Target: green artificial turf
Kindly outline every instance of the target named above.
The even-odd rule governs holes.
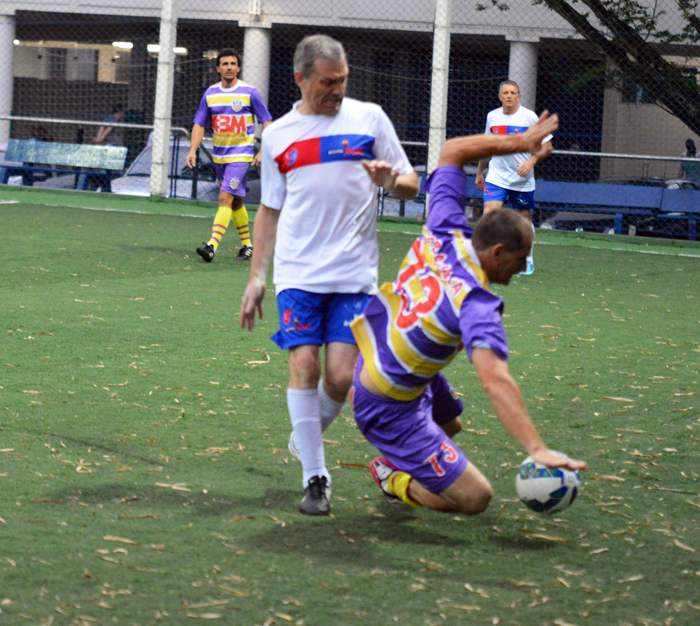
[[[229,232],[213,264],[202,263],[193,249],[209,236],[209,221],[168,212],[192,213],[193,206],[143,201],[144,213],[67,208],[81,206],[142,211],[136,204],[95,194],[59,196],[3,189],[0,200],[20,200],[19,204],[1,204],[0,492],[0,625],[196,624],[198,620],[238,625],[493,624],[526,626],[692,624],[700,622],[699,462],[700,261],[697,247],[540,233],[534,277],[515,277],[510,287],[497,289],[506,301],[505,321],[512,352],[509,364],[547,444],[591,463],[573,508],[553,517],[539,517],[516,502],[514,476],[523,455],[495,418],[467,358],[459,357],[446,373],[465,403],[464,430],[454,440],[491,480],[497,493],[488,511],[477,518],[440,514],[384,501],[365,466],[375,454],[355,427],[348,407],[326,434],[326,454],[333,478],[332,518],[300,516],[301,470],[286,449],[290,428],[286,407],[287,358],[268,338],[277,328],[272,285],[264,306],[265,317],[252,334],[239,328],[238,313],[249,265],[234,261],[239,241]],[[380,223],[381,279],[391,281],[418,225]],[[211,207],[193,207],[210,218]]]

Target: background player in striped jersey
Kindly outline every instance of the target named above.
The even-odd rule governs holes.
[[[551,150],[551,136],[544,138],[542,149],[537,155],[528,152],[493,157],[479,160],[475,183],[483,191],[484,213],[500,208],[507,202],[515,210],[530,223],[534,240],[535,231],[531,219],[531,210],[535,207],[534,200],[535,180],[533,168],[537,162],[548,155]],[[503,107],[491,111],[487,116],[485,134],[515,134],[524,132],[538,120],[536,113],[518,104],[522,97],[516,82],[508,80],[501,83],[499,87],[499,98]],[[534,271],[533,253],[531,249],[523,275],[532,275]],[[483,171],[488,166],[488,173],[484,181]]]
[[[242,245],[236,260],[246,261],[252,257],[252,243],[250,235],[248,214],[243,202],[246,191],[246,180],[250,164],[260,165],[260,156],[254,154],[255,118],[264,130],[271,123],[271,117],[258,91],[253,87],[238,79],[241,66],[240,55],[230,48],[219,51],[216,68],[221,77],[221,82],[208,88],[204,94],[194,120],[190,150],[186,158],[186,165],[191,168],[196,167],[196,153],[204,137],[205,129],[209,127],[213,129],[214,143],[213,158],[218,179],[220,183],[219,206],[214,222],[210,240],[195,251],[207,262],[211,262],[232,218],[239,234]]]
[[[302,464],[304,495],[299,509],[306,515],[329,515],[330,476],[325,461],[322,433],[340,412],[350,387],[357,349],[349,324],[376,290],[379,258],[376,229],[377,185],[406,200],[418,194],[418,179],[403,150],[390,120],[378,105],[344,97],[349,72],[342,44],[324,35],[312,35],[301,41],[294,54],[294,78],[303,95],[290,112],[271,124],[265,134],[262,152],[262,201],[255,220],[255,247],[250,276],[241,307],[241,325],[253,329],[256,311],[262,317],[261,305],[266,289],[266,275],[273,256],[280,329],[272,338],[281,348],[289,350],[289,380],[287,404],[293,428],[289,448]],[[326,346],[324,375],[321,379],[321,346]]]
[[[559,457],[546,447],[530,419],[518,387],[507,367],[508,348],[502,321],[503,301],[489,289],[489,283],[507,285],[514,274],[524,269],[532,240],[529,224],[514,211],[498,209],[482,216],[472,233],[464,213],[466,198],[466,175],[462,166],[475,159],[520,152],[541,153],[543,139],[557,128],[558,117],[545,114],[525,133],[508,136],[483,135],[453,139],[444,144],[437,167],[427,182],[431,208],[422,235],[415,242],[401,266],[396,282],[384,284],[351,326],[360,350],[351,397],[356,420],[365,437],[384,454],[371,463],[372,474],[383,491],[408,503],[446,512],[477,514],[485,511],[494,492],[489,482],[444,432],[457,429],[441,428],[433,416],[436,408],[434,398],[444,396],[446,383],[440,372],[464,348],[474,365],[484,389],[503,425],[535,461],[555,468],[586,469],[585,462]]]

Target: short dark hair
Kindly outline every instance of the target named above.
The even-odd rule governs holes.
[[[235,50],[231,48],[224,48],[218,52],[216,59],[216,67],[219,67],[221,59],[225,57],[232,56],[236,58],[239,69],[242,64],[242,60],[240,54]]]
[[[514,253],[530,246],[531,229],[526,220],[513,210],[500,208],[484,214],[475,225],[472,240],[474,248],[478,251],[483,251],[499,243],[503,244],[505,250],[509,253]]]
[[[124,106],[120,103],[118,103],[113,106],[112,110],[112,114],[114,114],[125,111]]]

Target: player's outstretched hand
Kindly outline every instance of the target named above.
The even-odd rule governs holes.
[[[373,183],[381,187],[387,191],[390,191],[395,188],[399,173],[394,171],[391,165],[385,161],[381,160],[374,160],[370,161],[362,161],[362,164],[370,177]]]
[[[547,111],[544,111],[536,123],[532,126],[522,135],[527,143],[527,152],[540,157],[545,156],[552,150],[550,141],[543,147],[542,142],[547,136],[554,133],[557,129],[559,125],[559,119],[556,114],[552,115]]]
[[[244,293],[241,306],[240,319],[242,328],[252,331],[255,324],[255,315],[257,310],[259,319],[263,319],[262,304],[266,288],[265,283],[251,280],[248,284]]]
[[[577,460],[555,454],[550,449],[544,449],[532,454],[531,455],[532,459],[537,463],[550,467],[560,467],[571,470],[585,471],[587,468],[587,464],[585,461]]]

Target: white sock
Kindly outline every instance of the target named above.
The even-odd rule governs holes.
[[[532,244],[531,248],[530,253],[527,258],[527,263],[530,265],[534,265],[534,260],[533,256],[534,250],[534,244],[536,235],[536,231],[533,223],[531,223],[531,225],[533,236]]]
[[[300,456],[303,473],[303,487],[305,488],[312,477],[321,475],[326,476],[330,485],[331,478],[326,466],[322,438],[319,395],[317,390],[299,390],[287,388],[287,400],[289,413],[293,428],[294,436],[294,441]]]
[[[323,386],[323,379],[320,379],[318,386],[318,392],[320,400],[320,412],[322,431],[324,433],[341,411],[345,403],[336,401],[327,395]]]

